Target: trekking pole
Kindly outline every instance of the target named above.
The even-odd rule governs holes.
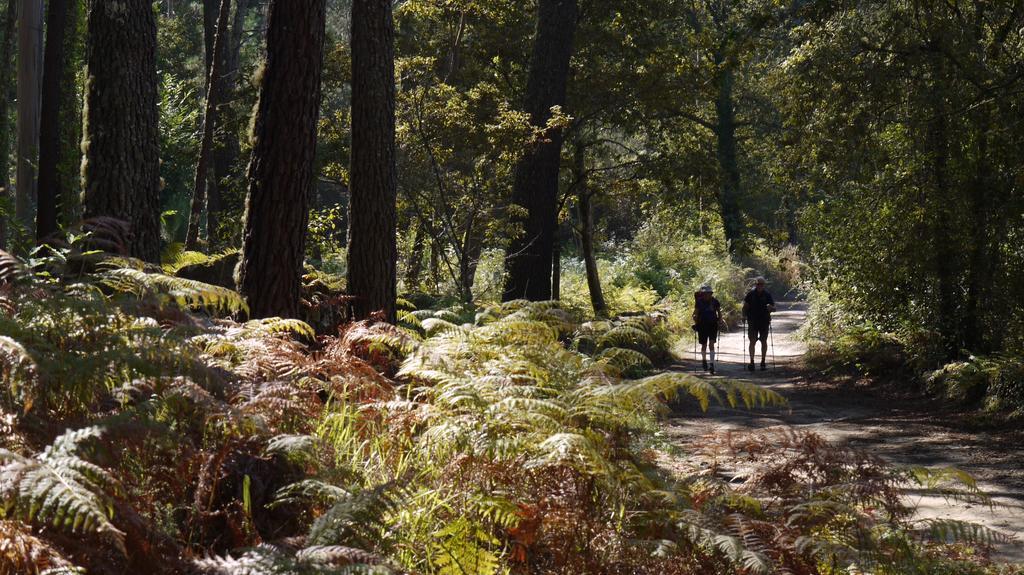
[[[771,345],[771,348],[773,372],[776,370],[776,359],[774,347],[773,329],[770,321],[769,323],[769,337]]]
[[[741,337],[741,347],[743,351],[743,361],[744,369],[746,369],[748,352],[748,347],[747,343],[748,333],[746,325],[746,318],[744,315],[742,323],[743,327]]]
[[[701,371],[697,366],[697,345],[698,333],[695,329],[693,332],[693,347],[694,369],[697,374]]]

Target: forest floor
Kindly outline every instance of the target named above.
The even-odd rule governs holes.
[[[918,504],[920,517],[957,519],[977,523],[1017,538],[1015,542],[997,545],[992,559],[1024,563],[1024,431],[1008,429],[969,430],[970,415],[919,396],[895,396],[891,391],[867,382],[843,381],[811,371],[802,362],[807,349],[795,333],[805,320],[805,303],[781,303],[773,321],[775,368],[769,350],[768,371],[747,372],[744,362],[744,338],[740,328],[720,337],[717,375],[711,377],[699,370],[699,354],[694,358],[692,341],[686,344],[686,359],[671,366],[672,370],[699,373],[701,377],[726,378],[753,382],[782,394],[789,402],[788,408],[751,410],[714,406],[702,413],[694,401],[677,405],[665,425],[666,436],[688,456],[686,460],[673,458],[664,463],[678,472],[691,472],[708,465],[712,455],[700,455],[708,437],[734,431],[781,429],[815,433],[831,441],[872,452],[897,465],[958,468],[971,474],[995,505],[974,505],[908,493]]]

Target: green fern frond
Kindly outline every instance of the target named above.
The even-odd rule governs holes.
[[[357,542],[364,544],[378,541],[384,526],[386,517],[396,512],[399,506],[407,497],[406,489],[396,483],[387,483],[375,487],[350,494],[340,499],[325,513],[314,522],[309,533],[308,540],[311,545],[341,545]]]
[[[312,460],[315,456],[315,452],[318,446],[318,438],[308,435],[298,435],[283,434],[272,437],[268,442],[264,450],[265,455],[281,455],[295,461],[307,461]]]
[[[433,534],[434,542],[431,552],[431,561],[437,575],[463,575],[471,573],[475,575],[494,575],[500,570],[500,556],[491,550],[499,546],[500,542],[492,535],[473,522],[463,518],[458,518]]]
[[[30,522],[46,523],[72,532],[98,534],[107,537],[124,553],[124,534],[111,523],[109,517],[112,513],[109,493],[118,490],[118,482],[109,472],[79,457],[78,452],[83,442],[98,438],[103,432],[103,428],[91,427],[66,432],[36,457],[27,457],[5,450],[0,450],[0,497],[3,501],[4,515],[15,514]]]
[[[241,325],[241,329],[246,337],[252,337],[269,336],[283,334],[293,334],[309,340],[315,339],[316,335],[315,331],[310,325],[303,321],[296,319],[273,317],[271,318],[266,318],[250,320]]]
[[[928,539],[936,542],[949,544],[956,543],[963,543],[988,545],[1008,543],[1013,541],[1008,535],[979,524],[964,521],[949,519],[927,519],[920,522],[923,528],[922,530]]]
[[[332,505],[353,495],[348,490],[319,479],[306,479],[288,485],[278,490],[275,494],[272,506],[287,504],[309,502]]]
[[[654,340],[650,333],[646,331],[630,325],[621,325],[610,330],[599,337],[597,341],[598,345],[602,347],[623,347],[628,345],[649,347],[654,344]]]
[[[421,326],[427,336],[430,337],[450,332],[458,332],[463,330],[460,326],[445,319],[434,317],[429,317],[421,321]]]
[[[248,313],[248,306],[243,297],[233,290],[192,280],[127,268],[118,268],[103,272],[100,276],[102,284],[121,293],[131,294],[141,298],[153,297],[174,303],[183,308],[205,309],[215,313]]]
[[[651,360],[644,354],[638,351],[630,349],[618,347],[610,347],[603,350],[597,357],[597,359],[617,368],[622,374],[633,370],[648,370],[654,368]]]
[[[531,468],[544,467],[556,465],[568,465],[582,472],[603,477],[611,476],[611,465],[605,456],[589,437],[578,433],[561,432],[550,436],[537,446],[538,455],[527,462],[526,467]]]
[[[236,558],[229,555],[223,557],[217,556],[193,561],[198,574],[203,575],[382,575],[394,573],[378,556],[364,551],[338,546],[313,546],[294,552],[275,546],[264,544],[249,550]]]

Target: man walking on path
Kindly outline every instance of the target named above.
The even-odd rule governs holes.
[[[694,328],[697,334],[701,347],[702,367],[713,375],[715,372],[715,347],[717,340],[719,323],[721,322],[721,304],[713,295],[713,289],[708,285],[703,285],[695,295],[695,306],[693,314]],[[707,351],[710,344],[710,369],[707,359]]]
[[[762,345],[761,352],[761,371],[766,370],[766,359],[771,318],[771,314],[775,309],[775,303],[773,297],[765,288],[765,280],[762,276],[755,279],[755,287],[745,296],[742,312],[748,323],[749,353],[750,360],[748,368],[752,372],[755,368],[755,358],[756,344],[759,339]]]

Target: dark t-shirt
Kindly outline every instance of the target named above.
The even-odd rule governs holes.
[[[766,325],[770,320],[770,313],[768,309],[768,305],[774,305],[774,300],[771,294],[765,290],[758,294],[756,288],[747,293],[744,299],[747,320],[753,325]]]

